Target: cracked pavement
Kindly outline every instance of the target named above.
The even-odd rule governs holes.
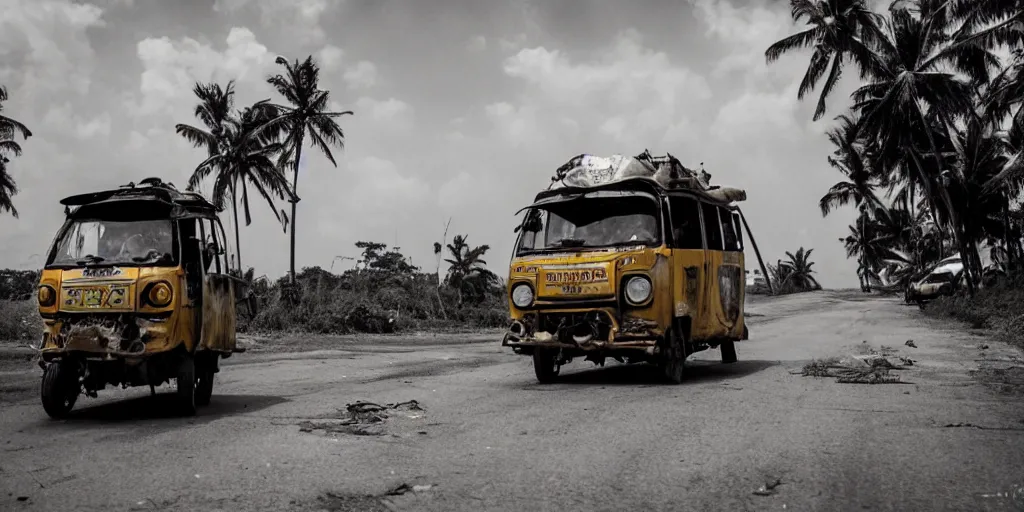
[[[661,384],[651,366],[573,362],[556,385],[537,385],[529,359],[501,349],[499,335],[376,337],[314,340],[316,350],[288,353],[251,351],[224,361],[211,404],[193,418],[176,418],[169,412],[170,388],[151,398],[148,388],[101,391],[98,400],[81,397],[69,420],[50,421],[38,402],[39,368],[24,362],[0,366],[0,509],[7,510],[738,510],[912,510],[1015,510],[1008,493],[1024,484],[1024,403],[1021,399],[1021,352],[952,324],[929,319],[896,300],[843,292],[819,292],[775,298],[751,297],[748,305],[751,340],[737,345],[739,362],[722,366],[717,349],[696,354],[686,383],[676,386]],[[864,346],[891,346],[915,361],[911,368],[899,372],[906,384],[837,384],[834,379],[793,375],[810,359],[857,353]],[[304,421],[339,421],[348,403],[396,404],[415,399],[423,411],[389,412],[375,424],[373,435],[354,435],[355,429],[300,428]],[[276,343],[304,345],[312,340],[297,338]]]

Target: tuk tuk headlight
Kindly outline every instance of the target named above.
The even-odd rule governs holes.
[[[652,290],[652,284],[650,280],[645,277],[639,276],[635,276],[628,279],[625,288],[625,296],[628,302],[632,305],[641,305],[651,298]]]
[[[169,305],[173,296],[173,292],[169,284],[163,280],[150,286],[147,294],[146,295],[146,299],[153,307],[165,307]]]
[[[511,297],[514,305],[519,308],[529,307],[533,303],[534,295],[532,288],[528,285],[524,283],[516,284],[512,289]]]
[[[39,305],[43,307],[48,307],[53,305],[56,301],[56,293],[54,289],[46,284],[39,287],[37,296]]]

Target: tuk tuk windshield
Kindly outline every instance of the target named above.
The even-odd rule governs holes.
[[[47,261],[47,267],[78,267],[90,265],[163,266],[173,266],[177,264],[176,238],[173,221],[166,219],[121,221],[84,219],[70,221],[61,232]]]
[[[660,241],[659,213],[656,200],[648,195],[634,195],[610,198],[586,197],[549,204],[528,210],[516,254],[583,248],[603,248],[624,245],[657,245]]]

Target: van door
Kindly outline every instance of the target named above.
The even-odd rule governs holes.
[[[200,219],[200,232],[203,242],[202,246],[204,270],[202,289],[202,321],[200,349],[229,352],[235,348],[236,340],[236,312],[234,279],[229,272],[226,238],[220,222],[216,219]]]
[[[723,336],[729,326],[723,324],[724,316],[721,312],[719,281],[719,270],[723,263],[724,240],[719,215],[719,208],[713,204],[701,202],[700,207],[706,242],[705,247],[705,265],[703,269],[704,277],[701,292],[703,296],[703,307],[700,315],[702,327],[701,331],[705,339]]]
[[[744,266],[744,259],[742,243],[737,227],[738,215],[726,207],[717,207],[723,238],[723,246],[722,261],[716,272],[717,286],[718,292],[716,314],[720,322],[726,329],[725,335],[738,336],[742,333],[736,331],[740,320],[745,291]],[[737,329],[742,330],[741,324]]]
[[[702,312],[705,307],[704,292],[704,280],[706,262],[704,237],[699,202],[693,198],[677,196],[670,196],[669,201],[672,255],[671,260],[673,280],[673,307],[674,317],[689,317],[691,321],[690,339],[701,339],[705,327],[701,324]]]

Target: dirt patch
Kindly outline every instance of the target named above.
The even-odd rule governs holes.
[[[335,493],[327,492],[317,497],[315,501],[302,508],[312,510],[334,512],[388,512],[390,509],[385,505],[380,497],[369,495],[356,495]]]
[[[984,367],[969,372],[970,375],[984,384],[1002,394],[1015,395],[1024,395],[1024,366],[995,367],[991,366],[982,366]]]
[[[328,335],[293,333],[287,333],[267,335],[238,335],[238,344],[245,347],[249,353],[290,353],[329,350],[343,350],[356,347],[368,346],[389,347],[411,347],[476,344],[481,343],[500,343],[504,331],[499,329],[478,329],[467,331],[434,331],[389,335],[370,334],[352,335]]]
[[[334,414],[314,419],[301,421],[298,425],[301,432],[311,433],[319,431],[328,434],[345,434],[367,436],[378,436],[386,434],[385,424],[393,415],[400,415],[412,419],[417,419],[423,417],[424,408],[415,400],[393,404],[381,405],[370,402],[358,402],[346,405],[345,410],[339,410]]]

